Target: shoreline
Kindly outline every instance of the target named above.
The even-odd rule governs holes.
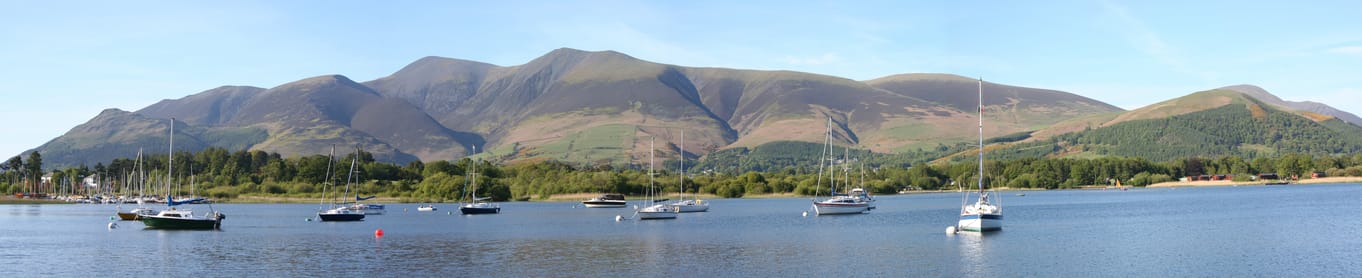
[[[228,199],[216,200],[219,204],[296,204],[319,203],[317,198],[273,196],[259,196],[251,195]],[[1176,181],[1159,183],[1146,186],[1144,188],[1210,187],[1219,186],[1258,186],[1267,185],[1266,181],[1249,181],[1245,182],[1223,181],[1200,181],[1186,182]],[[544,199],[530,198],[526,201],[520,201],[510,200],[505,202],[578,202],[600,196],[603,193],[570,193],[566,194],[553,194]],[[723,198],[713,194],[698,194],[699,199],[705,200],[722,199],[765,199],[813,197],[787,193],[767,193],[763,194],[748,194],[738,198]],[[1327,177],[1292,181],[1291,185],[1354,183],[1362,183],[1362,177]],[[0,204],[7,205],[40,204],[74,204],[52,199],[18,199],[11,196],[0,197]],[[454,201],[444,202],[421,202],[413,199],[397,197],[381,197],[366,201],[372,203],[393,204],[442,203],[459,203]],[[958,190],[912,190],[899,192],[892,194],[877,194],[884,196],[941,193],[958,193]],[[1003,192],[1051,191],[1051,189],[1037,188],[1016,188],[1000,187],[992,190]],[[1095,190],[1106,189],[1106,186],[1094,185],[1068,189],[1053,189],[1054,190]],[[642,196],[626,195],[630,201],[643,200]],[[672,194],[665,199],[675,199],[676,195]],[[693,194],[689,194],[687,198],[695,198]],[[1130,186],[1126,188],[1141,188],[1136,186]]]
[[[1226,181],[1195,181],[1187,182],[1176,181],[1172,182],[1166,182],[1149,185],[1147,188],[1193,187],[1224,186],[1244,186],[1267,185],[1267,181],[1248,181],[1244,182]],[[1362,183],[1362,177],[1327,177],[1323,178],[1319,178],[1295,180],[1289,183],[1293,185],[1298,184],[1323,184],[1346,183]]]

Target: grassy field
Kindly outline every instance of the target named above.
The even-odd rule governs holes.
[[[536,147],[536,156],[548,156],[562,161],[581,162],[594,162],[603,161],[611,163],[629,163],[628,151],[624,147],[634,145],[634,136],[635,126],[620,124],[609,124],[591,128],[565,136],[559,140]]]

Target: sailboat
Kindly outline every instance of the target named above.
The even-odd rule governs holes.
[[[371,199],[375,198],[376,196],[361,197],[356,195],[355,199],[355,203],[350,206],[350,209],[353,210],[358,211],[366,215],[380,215],[385,214],[386,210],[384,204],[372,204],[360,203],[362,202]]]
[[[209,212],[195,216],[191,210],[178,210],[176,206],[202,200],[200,199],[193,199],[185,201],[175,201],[169,188],[173,183],[173,156],[174,117],[170,122],[170,148],[168,173],[166,183],[166,201],[168,208],[154,215],[142,216],[141,220],[147,228],[160,229],[219,229],[221,221],[227,217],[218,211],[212,209],[210,203]]]
[[[982,82],[980,78],[979,83],[979,148],[978,185],[977,200],[973,203],[967,203],[971,192],[966,190],[962,196],[962,206],[959,219],[956,228],[963,231],[981,232],[1002,230],[1003,210],[1000,198],[997,204],[991,203],[989,199],[993,192],[984,192],[983,147],[983,142],[982,89]]]
[[[145,182],[144,171],[142,163],[142,150],[139,148],[136,165],[137,169],[135,173],[139,191],[138,196],[135,201],[139,206],[127,212],[121,212],[121,206],[122,202],[119,203],[117,215],[121,220],[138,220],[143,216],[148,216],[157,214],[157,211],[146,207],[143,196],[145,196],[145,190],[144,192]]]
[[[649,174],[649,190],[648,194],[649,202],[649,206],[639,209],[635,212],[641,220],[657,219],[676,219],[678,212],[676,207],[664,204],[658,204],[655,199],[657,192],[654,185],[654,174],[653,170],[654,158],[653,140],[650,139],[650,162],[648,176]]]
[[[685,188],[684,183],[686,179],[684,161],[685,161],[684,142],[684,131],[681,132],[680,155],[681,164],[680,171],[680,187],[678,201],[671,204],[677,211],[682,213],[697,212],[706,212],[709,208],[709,204],[699,199],[698,194],[692,199],[688,200],[684,198]]]
[[[836,186],[834,166],[835,156],[832,152],[832,121],[829,117],[825,137],[825,144],[820,160],[826,160],[828,163],[827,171],[830,191],[830,198],[822,200],[814,199],[813,206],[816,215],[857,214],[868,212],[871,208],[868,199],[837,193]],[[820,161],[820,165],[817,184],[821,184],[824,172],[824,164]],[[849,187],[850,183],[848,182],[844,188]],[[844,154],[843,160],[845,163],[846,157]]]
[[[465,189],[469,194],[470,203],[465,203],[460,206],[460,210],[462,214],[494,214],[499,213],[500,209],[498,204],[485,202],[491,198],[480,198],[476,196],[478,185],[476,178],[477,173],[476,169],[477,161],[471,161],[470,166],[467,172],[468,178]],[[474,145],[473,152],[476,153],[476,148]]]
[[[321,221],[360,221],[365,218],[365,214],[361,212],[350,209],[350,207],[338,204],[333,200],[330,208],[317,212],[318,216]],[[345,193],[341,198],[348,198],[349,190],[355,169],[356,161],[359,155],[359,151],[357,149],[351,163],[347,177]],[[332,165],[335,149],[333,144],[331,154],[328,159],[327,183],[331,183],[334,189],[334,179],[331,174]],[[324,190],[322,199],[325,200],[326,193],[329,190]]]

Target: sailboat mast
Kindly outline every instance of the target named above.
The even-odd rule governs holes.
[[[982,103],[982,80],[981,77],[978,81],[978,95],[979,99],[978,114],[978,118],[979,122],[978,127],[978,131],[979,135],[978,140],[979,145],[978,170],[979,168],[978,179],[979,190],[981,197],[984,191],[983,186],[984,175],[983,164],[983,154],[984,150],[983,137],[983,119],[982,112],[983,108]]]
[[[476,170],[477,161],[470,160],[470,174],[469,172],[470,180],[470,185],[471,190],[470,194],[471,198],[470,202],[475,203],[478,201],[476,196],[476,192],[478,185],[476,181],[476,176],[478,172]],[[472,146],[472,153],[476,155],[476,146]]]
[[[654,191],[654,174],[653,170],[654,165],[655,145],[654,146],[655,137],[650,137],[650,165],[648,174],[650,178],[649,182],[649,195],[650,203],[656,203],[653,199]],[[682,175],[682,183],[684,183],[684,175]]]
[[[169,150],[168,169],[168,175],[167,179],[166,184],[167,203],[173,206],[170,196],[171,192],[171,186],[173,179],[173,159],[174,155],[173,150],[174,124],[175,119],[171,117],[170,126]]]
[[[361,149],[357,147],[354,158],[352,156],[352,162],[348,173],[347,174],[347,184],[344,193],[343,197],[348,198],[350,184],[355,172],[356,162],[360,154]],[[357,180],[357,176],[353,178]]]
[[[684,183],[686,177],[684,163],[685,159],[684,146],[684,130],[682,130],[680,137],[680,149],[679,153],[680,161],[680,196],[679,200],[684,200],[684,194],[685,190]],[[650,168],[651,166],[651,153],[650,155]],[[650,140],[650,146],[652,144]],[[651,167],[650,170],[651,173]]]

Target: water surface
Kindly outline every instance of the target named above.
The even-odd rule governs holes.
[[[945,235],[945,227],[954,223],[961,196],[954,193],[879,197],[878,209],[867,214],[843,216],[801,216],[810,206],[809,199],[711,199],[711,212],[682,214],[677,220],[615,221],[615,215],[630,216],[630,209],[587,209],[571,203],[503,203],[501,214],[462,216],[453,204],[440,205],[437,212],[416,212],[416,204],[390,204],[387,215],[369,216],[363,223],[311,222],[316,204],[220,204],[212,206],[229,214],[220,231],[145,230],[139,222],[120,221],[118,229],[107,229],[113,205],[0,205],[0,276],[179,276],[197,274],[216,276],[497,276],[566,277],[682,275],[702,277],[725,276],[1239,276],[1351,276],[1362,272],[1362,220],[1353,214],[1362,184],[1195,188],[1026,192],[1024,197],[1004,192],[1005,229],[998,233]],[[384,229],[383,238],[373,236],[376,229]]]

